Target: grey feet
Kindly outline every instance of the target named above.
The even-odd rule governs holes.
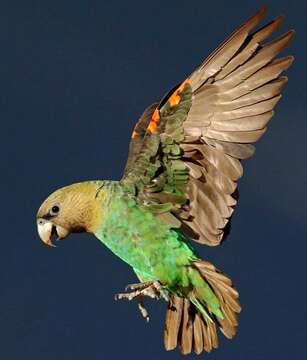
[[[150,297],[150,298],[158,300],[158,299],[162,298],[168,301],[168,296],[167,292],[163,287],[159,281],[149,281],[141,283],[133,284],[129,284],[125,289],[126,291],[131,290],[130,292],[120,293],[115,295],[115,300],[125,299],[130,301],[134,299],[138,300],[138,307],[142,315],[148,323],[149,319],[149,314],[144,304],[144,296]]]

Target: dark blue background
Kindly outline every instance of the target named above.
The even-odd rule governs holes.
[[[41,243],[36,232],[35,213],[42,200],[53,190],[64,185],[86,179],[119,179],[125,163],[131,128],[142,110],[181,80],[238,25],[260,7],[261,2],[255,1],[106,1],[21,1],[0,2],[0,33],[1,193],[0,332],[0,358],[5,360],[136,359],[179,359],[178,352],[164,353],[162,339],[165,303],[150,303],[152,318],[148,325],[142,320],[134,303],[114,302],[112,295],[136,279],[129,267],[113,255],[94,238],[87,235],[74,235],[55,249],[49,249]],[[243,308],[238,335],[232,342],[223,340],[220,349],[205,357],[209,359],[305,359],[307,354],[306,307],[306,244],[307,238],[306,171],[306,5],[304,1],[269,1],[271,18],[281,13],[287,14],[284,31],[293,27],[298,31],[290,51],[296,58],[295,65],[287,72],[290,79],[267,134],[259,143],[256,156],[245,164],[245,177],[240,183],[241,199],[234,219],[230,238],[220,248],[197,247],[204,258],[208,258],[231,276],[240,291]]]

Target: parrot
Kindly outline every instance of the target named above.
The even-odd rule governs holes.
[[[282,90],[288,78],[280,74],[290,67],[294,59],[291,55],[275,58],[288,45],[294,34],[293,29],[270,41],[266,40],[283,23],[283,16],[279,16],[262,27],[256,28],[268,9],[264,7],[240,26],[187,77],[171,89],[161,100],[150,105],[140,117],[133,129],[129,146],[128,159],[120,181],[102,180],[84,181],[63,187],[53,192],[42,203],[36,215],[37,231],[42,241],[52,247],[54,239],[62,240],[71,234],[85,232],[93,235],[112,252],[132,268],[138,280],[135,284],[129,284],[124,291],[116,295],[116,299],[135,300],[143,317],[148,320],[149,314],[144,304],[144,297],[166,300],[167,305],[164,329],[164,345],[166,350],[172,350],[178,347],[182,354],[209,352],[219,346],[217,331],[221,331],[226,338],[234,338],[238,327],[238,315],[241,310],[239,295],[230,278],[207,260],[203,260],[193,246],[193,242],[210,246],[219,246],[229,233],[231,220],[238,201],[237,181],[243,176],[242,161],[252,156],[255,151],[254,143],[265,133],[274,108],[280,99]]]

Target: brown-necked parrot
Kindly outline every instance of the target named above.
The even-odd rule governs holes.
[[[217,328],[229,339],[235,335],[238,323],[237,316],[241,309],[238,299],[238,293],[229,278],[208,261],[202,260],[193,248],[189,240],[215,247],[223,240],[238,199],[237,181],[243,174],[242,160],[253,155],[255,142],[263,135],[273,114],[273,109],[281,97],[280,93],[288,78],[279,75],[294,62],[291,56],[274,59],[288,44],[294,32],[290,31],[273,41],[264,42],[282,23],[283,18],[279,17],[253,32],[254,28],[265,14],[266,9],[262,8],[228,37],[191,75],[174,88],[159,102],[148,107],[135,126],[132,134],[127,164],[121,181],[87,181],[66,186],[52,193],[39,208],[37,215],[38,232],[44,243],[52,245],[52,235],[62,239],[71,233],[86,232],[93,234],[114,253],[133,268],[140,282],[129,286],[130,292],[118,294],[117,298],[136,299],[143,316],[149,318],[142,297],[163,298],[168,302],[164,335],[165,349],[170,350],[179,345],[182,354],[208,352],[218,347]]]

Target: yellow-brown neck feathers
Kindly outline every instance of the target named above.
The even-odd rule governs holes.
[[[90,232],[94,232],[97,228],[101,220],[102,214],[102,204],[104,195],[103,182],[101,181],[88,181],[86,182],[78,183],[61,188],[50,195],[43,203],[38,211],[37,218],[51,218],[53,223],[61,226],[67,229],[71,232],[80,232],[85,231]],[[52,210],[54,206],[58,207],[58,213],[54,214]]]

